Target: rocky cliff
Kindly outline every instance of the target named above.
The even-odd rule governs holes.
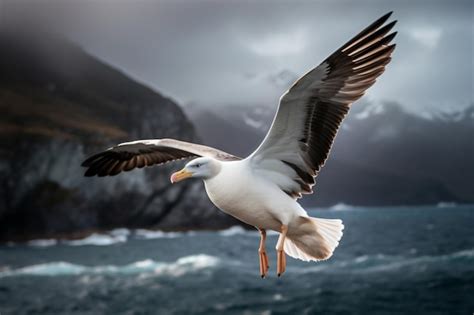
[[[169,173],[180,167],[180,163],[139,170],[107,178],[84,178],[80,163],[86,156],[120,142],[137,139],[169,137],[191,141],[197,141],[193,126],[176,103],[154,91],[134,81],[119,71],[97,60],[72,43],[47,34],[22,36],[3,33],[0,38],[0,167],[0,239],[22,239],[72,234],[70,233],[121,226],[136,227],[151,227],[168,229],[209,228],[225,227],[234,222],[230,218],[217,211],[207,200],[201,183],[190,181],[181,185],[169,185]]]

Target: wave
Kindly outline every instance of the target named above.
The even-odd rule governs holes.
[[[133,231],[133,236],[139,239],[149,239],[170,238],[176,238],[186,236],[191,236],[195,235],[195,232],[189,231],[191,232],[166,232],[158,230],[137,229]]]
[[[118,228],[116,229],[115,229],[108,231],[108,234],[119,237],[127,237],[131,234],[131,230],[126,228]]]
[[[439,208],[450,208],[458,206],[455,202],[440,202],[438,203],[437,203],[436,207]]]
[[[126,242],[127,240],[127,235],[117,233],[115,234],[103,234],[93,233],[87,237],[82,239],[62,241],[61,244],[69,245],[74,246],[92,245],[99,246],[106,246],[114,244]]]
[[[351,210],[355,208],[356,207],[348,204],[342,203],[338,203],[334,205],[330,207],[329,206],[329,210],[338,211],[344,211]]]
[[[27,245],[35,247],[46,247],[53,246],[57,245],[58,241],[55,239],[39,239],[35,240],[32,240],[27,242]],[[14,243],[11,243],[11,245],[14,245]]]
[[[301,269],[296,271],[298,273],[328,272],[371,273],[398,271],[399,269],[408,268],[416,271],[425,269],[428,266],[450,267],[452,263],[461,262],[468,262],[467,266],[474,264],[474,249],[468,249],[449,254],[434,256],[424,255],[426,256],[396,256],[380,254],[372,255],[363,255],[348,260],[338,261],[332,261],[332,263],[322,264]]]
[[[102,233],[94,233],[84,238],[71,240],[49,239],[41,239],[33,240],[23,243],[8,242],[7,246],[11,247],[24,245],[41,248],[59,245],[72,246],[108,246],[126,242],[132,239],[144,240],[161,239],[170,239],[174,238],[194,236],[200,233],[206,233],[205,231],[167,232],[158,230],[138,229],[131,230],[125,228],[121,228]],[[229,237],[237,235],[242,235],[258,237],[259,235],[256,230],[248,230],[240,226],[232,226],[230,228],[216,232],[219,236]],[[267,231],[267,235],[270,236],[278,235],[278,233],[273,231]]]
[[[246,229],[241,226],[233,226],[229,228],[224,230],[219,231],[218,233],[220,236],[229,237],[237,235],[242,235],[254,237],[260,237],[260,236],[259,232],[255,229],[249,229],[251,230]],[[278,232],[271,230],[266,230],[267,237],[272,236],[278,236],[279,234]]]
[[[67,240],[47,239],[40,239],[28,241],[25,245],[36,247],[47,247],[59,245],[80,246],[92,245],[95,246],[107,246],[126,242],[131,239],[149,240],[154,239],[167,239],[191,236],[194,236],[201,232],[192,231],[182,232],[167,232],[158,230],[138,229],[131,230],[124,228],[121,228],[102,233],[94,233],[82,239]],[[227,229],[216,232],[222,236],[229,237],[227,236],[241,235],[258,236],[257,231],[251,230],[247,230],[240,226],[234,226]],[[24,243],[19,243],[9,242],[8,246],[24,245]],[[273,235],[270,230],[268,235]]]
[[[241,226],[233,226],[229,228],[218,232],[219,235],[224,236],[230,236],[246,234],[254,234],[257,232],[255,231],[247,230],[245,229]]]
[[[469,260],[470,262],[474,257],[474,249],[470,249],[456,252],[449,254],[434,256],[423,256],[408,258],[401,258],[395,259],[390,262],[369,267],[362,271],[369,272],[379,272],[392,271],[408,267],[416,266],[418,270],[419,269],[423,269],[428,265],[432,265],[436,264],[440,266],[448,266],[448,264],[441,265],[440,263],[448,263],[450,264],[459,261]]]
[[[130,275],[139,274],[173,276],[178,277],[188,273],[218,266],[220,260],[216,257],[202,254],[188,256],[182,257],[171,263],[159,262],[149,259],[144,260],[121,266],[114,265],[88,266],[80,265],[62,261],[33,265],[11,270],[6,270],[0,271],[0,278],[6,277],[25,276],[73,276],[85,274],[102,275]]]
[[[80,246],[88,245],[101,246],[107,246],[119,243],[127,242],[130,238],[141,239],[175,238],[185,236],[191,236],[197,233],[192,231],[186,232],[167,232],[156,230],[139,229],[133,230],[125,228],[119,228],[102,233],[94,233],[82,239],[65,240],[55,239],[38,239],[29,241],[25,243],[8,242],[7,246],[12,247],[25,245],[35,247],[47,247],[59,245]]]

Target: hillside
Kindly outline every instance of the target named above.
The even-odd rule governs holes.
[[[84,178],[80,163],[86,156],[120,142],[134,139],[168,137],[194,141],[198,140],[193,126],[176,103],[143,85],[134,81],[119,71],[94,58],[75,45],[63,39],[46,34],[25,35],[0,33],[0,165],[0,239],[23,239],[81,233],[85,231],[122,226],[174,229],[226,227],[232,221],[212,207],[205,197],[201,183],[191,181],[182,185],[169,185],[169,173],[182,165],[172,164],[163,167],[140,170],[110,178]]]

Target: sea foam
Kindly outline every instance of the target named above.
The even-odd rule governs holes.
[[[191,236],[195,234],[194,232],[166,232],[158,230],[138,229],[137,229],[133,231],[134,238],[135,237],[139,239],[150,239],[171,238],[176,238],[186,236]]]
[[[98,246],[106,246],[118,243],[122,243],[127,241],[127,236],[123,234],[102,234],[94,233],[85,238],[81,239],[63,241],[60,243],[73,246],[93,245]]]
[[[28,242],[27,241],[27,245],[35,247],[47,247],[56,245],[58,242],[57,240],[53,239],[38,239],[36,240],[32,240]]]
[[[216,267],[219,263],[219,258],[203,254],[180,257],[174,262],[158,262],[151,259],[142,260],[121,266],[117,265],[86,266],[62,261],[33,265],[11,270],[8,269],[0,271],[0,278],[4,277],[27,276],[72,276],[85,274],[106,275],[128,275],[141,274],[171,276],[181,276],[185,274],[209,268]]]
[[[418,271],[423,269],[426,265],[443,267],[459,261],[466,261],[471,262],[474,258],[474,249],[468,249],[447,254],[434,256],[427,255],[421,256],[395,256],[382,254],[370,255],[363,255],[350,259],[335,261],[329,264],[322,264],[294,270],[294,272],[304,274],[318,272],[337,273],[344,272],[356,274],[388,272],[394,272],[403,269]]]
[[[345,211],[354,209],[355,207],[351,205],[343,203],[338,203],[334,205],[330,207],[329,206],[329,210],[336,211]]]

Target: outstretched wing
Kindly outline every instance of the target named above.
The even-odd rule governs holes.
[[[296,81],[290,89],[281,97],[279,107],[271,127],[264,140],[255,152],[250,156],[257,170],[274,180],[285,192],[294,197],[299,197],[305,193],[312,193],[312,187],[315,182],[315,177],[325,162],[341,122],[348,112],[351,104],[362,96],[365,92],[385,70],[385,66],[390,62],[395,45],[390,43],[395,36],[396,32],[388,34],[395,24],[396,20],[384,26],[392,12],[390,12],[373,23],[331,55],[321,64]]]
[[[88,168],[85,173],[85,176],[89,177],[97,175],[101,177],[104,176],[113,176],[118,174],[123,171],[129,171],[135,168],[141,168],[148,166],[157,165],[176,160],[200,156],[205,157],[211,157],[223,161],[241,160],[240,158],[214,148],[202,145],[171,139],[156,139],[152,140],[140,140],[132,142],[122,143],[103,152],[94,155],[85,160],[81,165]]]

